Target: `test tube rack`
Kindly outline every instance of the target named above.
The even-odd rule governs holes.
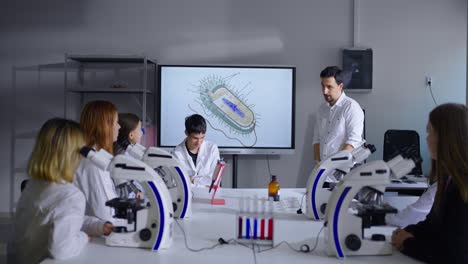
[[[258,199],[257,197],[251,198],[250,197],[246,198],[242,197],[240,200],[240,210],[238,214],[236,214],[236,227],[237,241],[248,244],[267,245],[273,245],[274,231],[274,224],[273,201],[265,199]]]

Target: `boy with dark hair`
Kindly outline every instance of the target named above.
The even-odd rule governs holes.
[[[216,166],[217,162],[220,158],[219,151],[217,145],[211,142],[205,140],[206,128],[206,122],[202,115],[195,114],[186,118],[185,123],[185,133],[186,137],[183,142],[178,145],[175,149],[174,154],[181,163],[185,170],[191,178],[193,184],[197,186],[209,186],[212,181],[212,175]]]
[[[206,122],[202,115],[195,114],[186,118],[185,123],[185,128],[187,133],[188,131],[188,134],[196,133],[197,134],[201,134],[199,133],[205,134],[206,132]]]

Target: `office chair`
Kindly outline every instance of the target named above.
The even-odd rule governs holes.
[[[28,181],[30,180],[26,179],[22,181],[20,187],[20,191],[23,192],[23,190],[24,190],[26,186]]]
[[[418,162],[413,170],[408,175],[422,176],[422,166],[421,166],[422,161],[420,153],[420,142],[419,135],[416,131],[412,130],[387,130],[384,135],[383,156],[383,160],[386,161],[390,160],[399,154],[404,154],[419,158],[421,162]]]

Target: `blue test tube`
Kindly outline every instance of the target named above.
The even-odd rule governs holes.
[[[246,239],[250,239],[250,219],[248,216],[246,219]]]
[[[257,231],[258,227],[257,223],[257,219],[255,216],[254,221],[254,225],[253,230],[254,228],[253,233],[253,239],[257,239]]]

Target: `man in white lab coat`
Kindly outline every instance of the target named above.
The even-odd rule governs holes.
[[[185,132],[186,138],[174,149],[174,154],[190,177],[192,183],[196,186],[210,186],[212,180],[212,176],[220,156],[218,148],[216,144],[205,140],[206,128],[206,121],[201,115],[195,114],[186,118],[185,123]]]

